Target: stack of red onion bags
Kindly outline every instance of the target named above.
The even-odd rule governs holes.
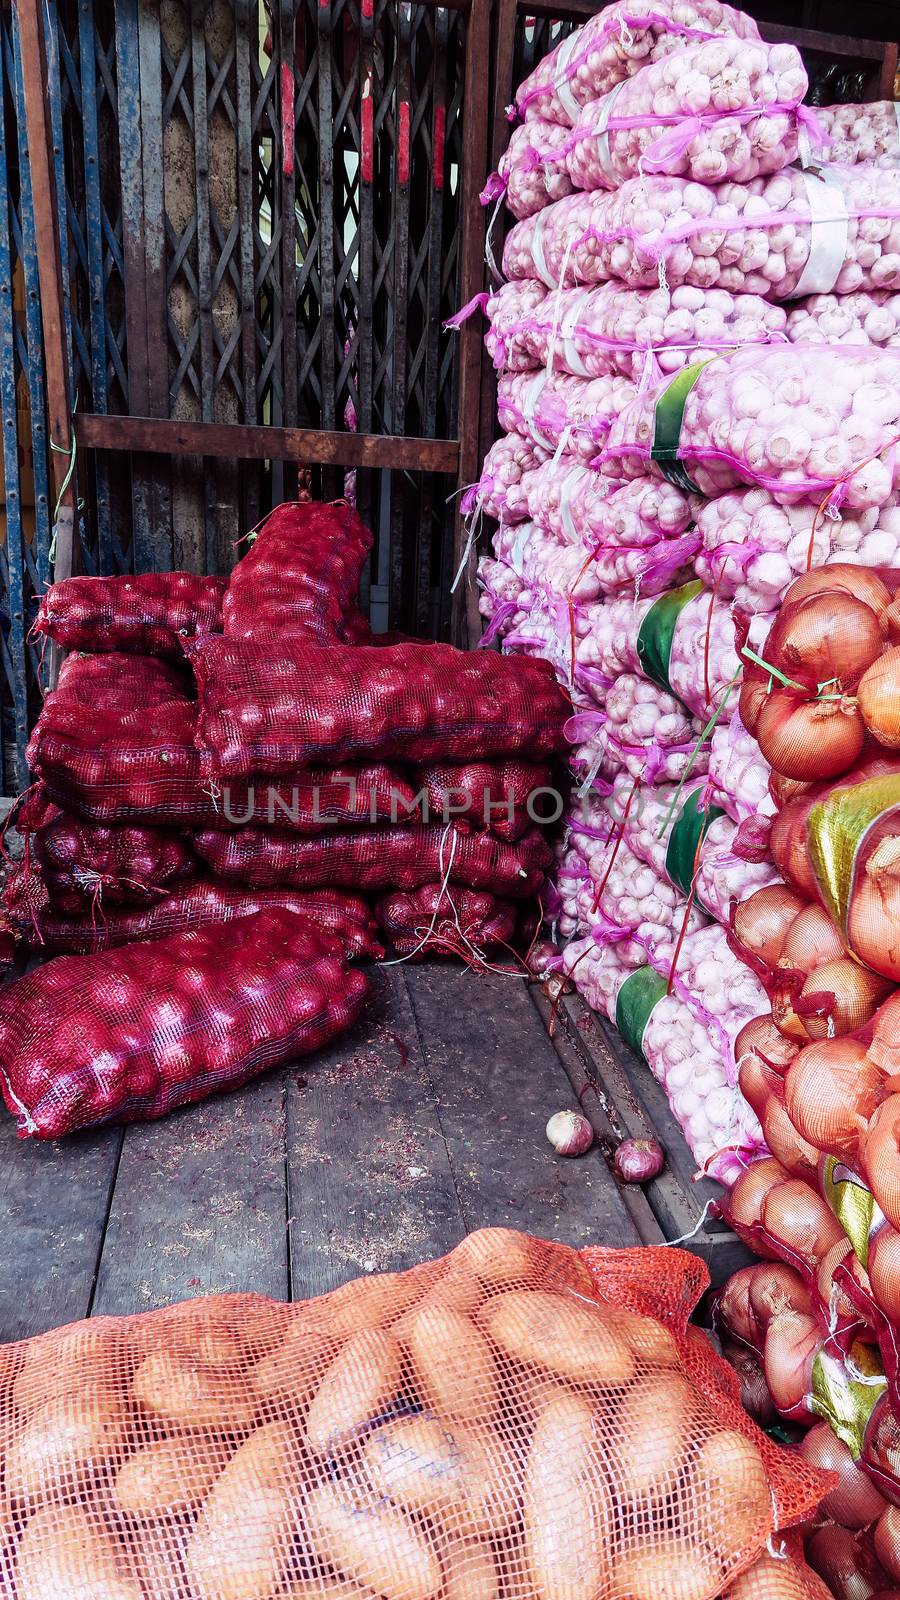
[[[568,731],[577,796],[557,868],[563,967],[591,1004],[611,1018],[660,1079],[700,1166],[727,1188],[723,1209],[757,1253],[797,1275],[761,1281],[776,1308],[746,1314],[743,1283],[723,1299],[722,1316],[770,1409],[806,1426],[827,1418],[849,1450],[850,1512],[838,1495],[811,1544],[811,1559],[843,1600],[900,1584],[893,1539],[900,1501],[900,1059],[893,1061],[900,968],[900,654],[900,333],[900,128],[893,105],[808,111],[802,62],[790,45],[765,46],[752,19],[721,4],[613,4],[556,48],[517,91],[520,125],[485,202],[514,212],[499,281],[485,304],[503,431],[471,496],[471,515],[500,523],[479,569],[483,614],[505,650],[549,660],[575,703]]]
[[[274,511],[227,583],[183,574],[72,580],[48,591],[37,627],[71,650],[35,729],[28,752],[36,781],[17,812],[26,854],[5,888],[6,918],[20,938],[49,954],[70,953],[0,994],[0,1082],[22,1132],[48,1137],[103,1120],[154,1115],[323,1043],[358,1014],[368,984],[347,962],[383,954],[379,922],[406,957],[453,952],[482,963],[535,929],[551,851],[536,817],[556,811],[550,760],[561,747],[569,704],[549,666],[423,644],[378,645],[357,605],[357,590],[372,538],[350,506],[295,504]],[[213,968],[225,962],[233,998],[218,1003],[216,1028],[208,1027]],[[63,1062],[61,1042],[74,1017],[82,1047]],[[78,990],[92,995],[93,1024],[79,1023]],[[298,987],[299,1011],[277,999],[290,982]],[[23,1041],[9,1020],[24,1007],[30,1020]],[[225,1027],[227,1043],[220,1058],[205,1039]],[[224,953],[241,947],[245,963],[233,971]],[[169,972],[179,973],[170,1002],[162,999]],[[154,944],[136,956],[136,940]]]

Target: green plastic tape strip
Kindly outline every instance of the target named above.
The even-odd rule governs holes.
[[[829,911],[844,933],[848,932],[849,911],[860,869],[864,865],[865,849],[874,827],[900,806],[900,776],[890,775],[838,788],[812,808],[807,827],[807,835],[810,858]]]
[[[701,786],[686,799],[671,830],[666,858],[666,871],[670,882],[686,896],[690,895],[693,885],[698,849],[713,822],[724,815],[724,809],[712,806],[705,807],[703,803],[705,788]]]
[[[643,1038],[652,1013],[660,1000],[666,996],[668,987],[666,979],[648,966],[637,970],[626,979],[619,991],[616,1007],[616,1026],[624,1042],[638,1055],[643,1054]]]
[[[669,667],[672,643],[677,622],[685,606],[704,590],[702,582],[693,581],[678,588],[665,592],[652,605],[646,615],[639,631],[637,642],[637,654],[643,675],[669,693],[673,693],[669,678]]]
[[[685,367],[673,378],[656,403],[654,426],[654,437],[650,458],[657,463],[668,480],[685,493],[700,493],[679,458],[680,437],[687,400],[702,371],[715,357]]]
[[[868,1269],[869,1247],[873,1231],[884,1218],[875,1201],[873,1194],[859,1175],[843,1162],[830,1155],[822,1161],[819,1177],[823,1196],[843,1228],[863,1269]]]

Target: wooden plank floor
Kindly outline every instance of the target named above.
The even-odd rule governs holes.
[[[601,1147],[575,1163],[557,1159],[543,1136],[551,1112],[577,1103],[571,1063],[557,1050],[524,982],[504,976],[478,977],[448,964],[378,968],[374,999],[354,1031],[322,1054],[158,1123],[106,1130],[51,1146],[18,1139],[10,1116],[0,1122],[0,1341],[19,1338],[88,1314],[132,1312],[217,1291],[251,1290],[295,1300],[333,1287],[362,1272],[402,1268],[447,1250],[474,1228],[506,1224],[578,1246],[589,1242],[620,1246],[662,1241],[661,1231],[646,1201],[620,1191]]]

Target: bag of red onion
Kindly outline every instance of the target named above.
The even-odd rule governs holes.
[[[575,194],[515,226],[506,239],[502,266],[507,279],[540,279],[551,289],[597,284],[614,278],[633,288],[691,286],[757,294],[772,300],[791,300],[812,294],[898,288],[900,284],[900,171],[829,167],[814,172],[788,168],[771,176],[710,186],[675,177],[651,176],[629,179],[616,190]]]
[[[549,52],[517,89],[516,108],[522,117],[538,116],[570,126],[577,118],[580,107],[604,94],[651,63],[684,49],[688,41],[721,35],[756,41],[760,34],[752,17],[717,0],[617,0]]]
[[[564,969],[592,1008],[605,1014],[616,1026],[625,1042],[644,1058],[667,1097],[688,1145],[704,1174],[729,1187],[764,1146],[758,1120],[737,1086],[733,1041],[762,1004],[752,975],[730,955],[721,928],[700,928],[686,938],[670,993],[669,969],[674,947],[656,952],[653,965],[634,965],[631,949],[618,943],[600,945],[591,937],[569,944],[564,952]]]
[[[799,50],[789,44],[773,45],[725,37],[713,40],[686,43],[682,49],[648,66],[584,108],[563,154],[573,188],[580,190],[614,189],[627,180],[648,173],[661,173],[703,183],[744,182],[779,171],[797,159],[803,130],[815,139],[820,135],[813,115],[801,105],[809,83]]]
[[[546,285],[535,280],[514,280],[500,287],[487,303],[488,330],[485,343],[496,365],[511,372],[543,367],[588,379],[618,373],[639,383],[650,359],[660,375],[677,371],[693,362],[746,343],[767,343],[784,337],[789,324],[785,310],[756,295],[692,287],[632,289],[611,281],[594,287],[548,292]]]

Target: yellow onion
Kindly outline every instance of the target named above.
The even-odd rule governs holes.
[[[881,621],[868,604],[841,589],[835,588],[792,600],[788,595],[768,636],[763,654],[767,663],[814,691],[822,684],[845,692],[851,691],[883,650],[887,628],[883,609]]]
[[[864,1046],[851,1038],[837,1038],[820,1041],[803,1050],[788,1070],[785,1080],[785,1107],[792,1122],[800,1134],[819,1150],[849,1162],[856,1158],[860,1129],[874,1113],[882,1093],[882,1077],[870,1060]]]
[[[757,1354],[738,1343],[723,1340],[722,1347],[724,1357],[735,1372],[739,1381],[743,1408],[760,1427],[767,1427],[777,1420],[777,1413],[768,1390],[763,1369]]]
[[[892,1323],[900,1325],[900,1232],[885,1223],[877,1229],[870,1243],[868,1266],[873,1296],[878,1306]]]
[[[766,1380],[775,1405],[781,1412],[790,1412],[802,1404],[811,1391],[812,1368],[815,1357],[822,1345],[823,1335],[815,1318],[811,1315],[786,1310],[772,1319],[766,1331],[763,1357]]]
[[[770,985],[769,992],[772,1008],[772,1017],[776,1026],[784,1036],[799,1045],[808,1043],[811,1037],[806,1027],[805,1021],[797,1014],[794,1003],[798,990],[797,978],[778,979]]]
[[[772,1094],[762,1114],[758,1113],[767,1146],[775,1158],[784,1166],[791,1176],[814,1181],[818,1170],[820,1154],[794,1127],[784,1106],[776,1095]]]
[[[734,920],[734,934],[745,949],[769,965],[774,965],[781,953],[785,937],[793,921],[807,905],[807,901],[784,884],[771,884],[757,891],[737,907]]]
[[[779,687],[774,689],[759,713],[755,734],[762,754],[775,771],[789,778],[814,781],[844,774],[858,761],[865,741],[865,725],[856,701],[843,693],[839,698],[803,697],[793,690]]]
[[[734,1051],[742,1093],[759,1117],[762,1106],[773,1091],[777,1090],[787,1068],[798,1053],[798,1047],[780,1033],[769,1015],[754,1019],[744,1027],[735,1042]]]
[[[882,826],[874,830],[858,868],[847,916],[848,937],[853,950],[867,965],[895,982],[900,982],[900,832],[887,832],[887,827],[898,828],[896,820],[885,819]]]
[[[856,1463],[846,1445],[838,1439],[827,1422],[819,1422],[800,1440],[799,1451],[808,1463],[826,1472],[836,1472],[839,1484],[822,1499],[820,1509],[825,1515],[844,1528],[860,1529],[868,1526],[886,1510],[886,1503],[872,1481]]]
[[[772,858],[782,876],[790,886],[809,902],[819,900],[819,888],[808,852],[807,824],[818,795],[816,791],[787,802],[774,820],[770,841]]]
[[[777,966],[787,972],[801,973],[808,976],[827,963],[838,962],[846,954],[843,939],[834,921],[819,903],[809,906],[797,916],[788,931]]]
[[[766,1233],[786,1250],[800,1257],[814,1267],[843,1235],[843,1230],[823,1199],[807,1182],[791,1179],[769,1189],[763,1202],[761,1220]]]
[[[771,773],[769,783],[769,791],[772,798],[780,809],[793,800],[804,796],[814,786],[804,781],[785,778],[781,774]]]
[[[880,1208],[893,1227],[900,1228],[900,1093],[890,1096],[871,1117],[859,1140],[859,1154],[863,1174]]]
[[[765,1554],[758,1557],[752,1566],[740,1575],[722,1594],[722,1600],[832,1600],[830,1592],[809,1570],[780,1554],[776,1557]]]
[[[739,710],[741,722],[749,733],[755,737],[759,716],[769,696],[771,675],[748,661],[744,666],[739,702]]]
[[[854,1279],[867,1291],[871,1292],[868,1276],[862,1267],[849,1241],[845,1239],[838,1242],[822,1259],[817,1272],[817,1292],[824,1306],[830,1309],[833,1301],[834,1309],[839,1317],[856,1319],[860,1314],[846,1293],[834,1280],[838,1267],[845,1267]]]
[[[873,569],[846,563],[836,563],[813,569],[794,581],[784,596],[783,605],[787,606],[815,595],[839,591],[863,602],[875,612],[883,629],[887,627],[887,614],[891,605],[891,592]]]
[[[732,1275],[722,1290],[716,1302],[716,1316],[733,1336],[748,1343],[754,1343],[758,1332],[750,1303],[750,1291],[756,1266],[749,1266]]]
[[[890,1578],[896,1582],[900,1580],[900,1508],[891,1505],[883,1513],[874,1532],[874,1554]]]
[[[857,700],[866,728],[880,744],[889,749],[900,749],[900,646],[894,646],[883,653],[864,674],[857,688]]]
[[[900,993],[894,993],[880,1009],[875,1020],[872,1041],[869,1047],[869,1054],[872,1060],[888,1079],[900,1073]]]
[[[857,1542],[852,1532],[830,1522],[814,1533],[806,1548],[807,1561],[825,1582],[837,1600],[870,1600],[876,1593],[877,1585],[866,1573],[862,1565]]]
[[[781,1262],[771,1264],[762,1264],[752,1269],[753,1274],[749,1289],[750,1308],[758,1328],[762,1333],[771,1320],[787,1311],[811,1315],[813,1311],[812,1297],[801,1276],[793,1267]]]
[[[780,1163],[770,1158],[764,1158],[755,1162],[739,1177],[728,1198],[727,1209],[729,1222],[738,1233],[760,1223],[766,1198],[772,1188],[785,1182],[790,1177]],[[769,1259],[778,1260],[777,1252],[755,1242],[754,1248],[758,1254]]]
[[[823,963],[810,975],[801,992],[800,1001],[809,1004],[821,997],[822,1009],[813,1014],[798,1002],[797,1009],[812,1040],[840,1037],[857,1032],[874,1017],[879,1007],[891,991],[891,981],[874,973],[847,957]]]

